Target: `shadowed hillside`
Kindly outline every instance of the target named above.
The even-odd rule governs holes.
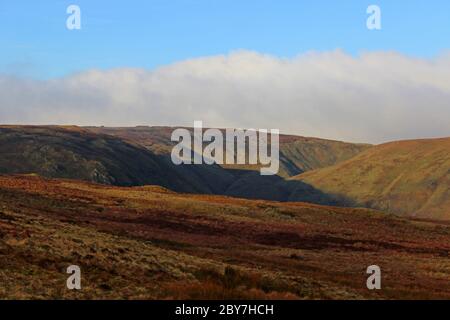
[[[29,176],[0,176],[0,299],[26,298],[135,299],[371,299],[385,298],[412,299],[450,298],[450,225],[406,220],[367,209],[327,207],[302,203],[285,203],[245,200],[226,197],[176,194],[160,187],[143,187],[123,188],[66,180],[50,180]],[[366,287],[366,267],[378,264],[382,271],[382,290],[369,291]],[[82,291],[66,290],[67,267],[74,264],[80,266],[82,273]]]
[[[227,185],[231,184],[233,177],[218,166],[203,166],[188,168],[174,166],[169,159],[155,154],[140,146],[131,144],[112,136],[101,134],[95,134],[79,127],[33,126],[5,126],[0,128],[0,173],[9,173],[36,174],[47,177],[76,179],[120,186],[131,186],[151,184],[164,186],[177,191],[207,193],[222,191]],[[204,180],[215,181],[215,185],[211,186]]]
[[[280,135],[280,169],[278,175],[282,177],[289,177],[307,171],[332,165],[348,159],[372,146],[368,144],[360,144],[306,137],[287,135]],[[171,141],[171,133],[176,128],[166,127],[142,127],[126,128],[86,127],[92,132],[112,135],[143,146],[159,154],[170,154],[172,148],[176,143]],[[259,165],[223,165],[223,167],[232,169],[253,170],[259,170]],[[192,128],[186,128],[192,131]]]
[[[160,185],[178,192],[225,195],[243,198],[279,201],[301,201],[327,205],[370,207],[397,214],[435,219],[450,219],[450,173],[450,138],[394,142],[373,147],[319,139],[280,135],[280,152],[281,168],[286,176],[299,172],[307,171],[291,179],[280,176],[260,176],[258,166],[216,165],[174,165],[169,156],[174,143],[170,141],[171,128],[160,127],[112,128],[47,127],[31,126],[2,126],[0,130],[0,173],[35,174],[52,178],[68,178],[120,186]]]
[[[303,181],[328,194],[347,198],[350,204],[375,208],[408,216],[437,219],[450,219],[450,138],[392,142],[376,146],[364,152],[349,160],[330,167],[302,174],[292,179]]]
[[[0,173],[36,174],[52,178],[68,178],[121,186],[160,185],[179,192],[228,195],[253,199],[262,199],[284,201],[307,201],[325,204],[338,204],[310,186],[307,192],[303,192],[304,182],[289,182],[278,176],[260,176],[257,166],[232,166],[222,167],[218,165],[174,165],[171,160],[170,153],[174,143],[169,140],[173,128],[157,127],[115,128],[91,128],[44,126],[2,126],[0,130]],[[289,158],[281,154],[282,169],[294,173],[303,172],[303,170],[336,162],[355,154],[368,146],[309,138],[281,136],[281,148],[290,154]]]

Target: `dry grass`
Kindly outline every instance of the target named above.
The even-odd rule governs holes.
[[[410,217],[417,217],[431,219],[450,220],[450,138],[415,140],[386,143],[369,149],[348,160],[330,167],[304,173],[292,179],[301,180],[328,194],[344,198],[361,206],[370,207]]]
[[[0,176],[0,292],[0,299],[18,298],[137,299],[315,299],[450,298],[450,226],[444,223],[412,221],[389,216],[373,210],[329,207],[300,203],[284,203],[245,200],[224,197],[175,194],[160,187],[117,188],[67,180],[48,180],[32,176]],[[383,270],[383,290],[374,292],[365,289],[366,267],[377,263]],[[79,264],[83,271],[82,290],[77,292],[67,290],[65,268],[72,264]]]

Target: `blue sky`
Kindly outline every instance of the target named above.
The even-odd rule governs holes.
[[[94,68],[137,67],[150,69],[185,59],[228,53],[241,48],[282,57],[293,57],[307,51],[327,51],[339,48],[352,55],[371,50],[394,50],[407,55],[422,57],[432,57],[448,50],[450,38],[450,1],[446,0],[394,0],[385,1],[343,0],[339,1],[321,0],[308,1],[292,0],[269,1],[263,0],[186,0],[112,1],[90,0],[56,1],[0,0],[0,73],[46,79],[61,76]],[[366,27],[366,7],[371,4],[380,5],[382,12],[382,31],[369,31]],[[66,7],[71,4],[79,4],[82,14],[82,29],[78,31],[66,30]]]

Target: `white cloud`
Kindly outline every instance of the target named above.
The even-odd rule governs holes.
[[[442,136],[450,136],[450,54],[429,60],[412,58],[393,52],[375,52],[353,57],[339,51],[304,54],[292,59],[284,59],[247,51],[239,51],[227,55],[199,58],[177,63],[151,71],[140,69],[115,69],[106,71],[92,70],[63,78],[43,81],[0,76],[0,123],[104,125],[110,126],[159,125],[193,125],[194,120],[202,120],[205,126],[216,127],[276,128],[283,132],[351,141],[374,142],[411,138]]]

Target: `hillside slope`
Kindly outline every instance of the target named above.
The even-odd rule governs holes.
[[[279,176],[286,178],[307,171],[325,167],[344,161],[371,147],[369,144],[361,144],[298,136],[288,135],[281,134],[280,137],[280,165]],[[127,141],[141,145],[158,154],[170,154],[171,150],[175,143],[171,141],[171,133],[176,128],[166,127],[149,127],[141,126],[139,127],[118,128],[108,127],[86,127],[86,129],[96,133],[101,133],[119,137]],[[224,168],[247,170],[258,170],[260,166],[242,165],[223,165]],[[187,129],[192,131],[192,127]]]
[[[0,299],[118,299],[380,299],[450,299],[450,228],[448,224],[406,220],[367,209],[327,207],[302,203],[285,203],[236,199],[231,197],[177,194],[160,187],[115,187],[68,180],[51,180],[29,176],[0,176],[0,291]],[[80,266],[82,273],[82,291],[66,290],[66,267],[74,264]],[[382,290],[366,290],[366,267],[378,264],[382,271]]]
[[[133,186],[150,184],[164,186],[178,191],[206,193],[219,192],[226,188],[232,182],[233,176],[224,171],[219,166],[202,166],[189,168],[172,165],[171,160],[154,153],[140,146],[128,143],[118,138],[103,134],[97,134],[78,127],[36,126],[1,126],[0,131],[0,173],[37,174],[45,177],[56,178],[68,178],[121,186]],[[214,185],[209,185],[206,181],[215,181]]]
[[[246,198],[285,201],[306,201],[324,204],[338,204],[318,191],[300,182],[287,181],[281,177],[260,176],[257,166],[181,165],[177,166],[172,163],[170,155],[174,143],[169,140],[173,129],[164,127],[108,128],[90,128],[51,126],[0,126],[0,173],[19,174],[35,174],[51,178],[69,178],[120,186],[160,185],[178,192],[227,195]],[[288,175],[341,161],[368,147],[367,145],[359,145],[319,139],[288,136],[281,136],[281,169]],[[287,158],[283,152],[290,155]]]
[[[371,148],[351,159],[330,167],[305,173],[293,178],[307,183],[324,192],[346,200],[349,204],[364,206],[409,216],[438,219],[450,219],[450,138],[392,142],[380,145]]]

